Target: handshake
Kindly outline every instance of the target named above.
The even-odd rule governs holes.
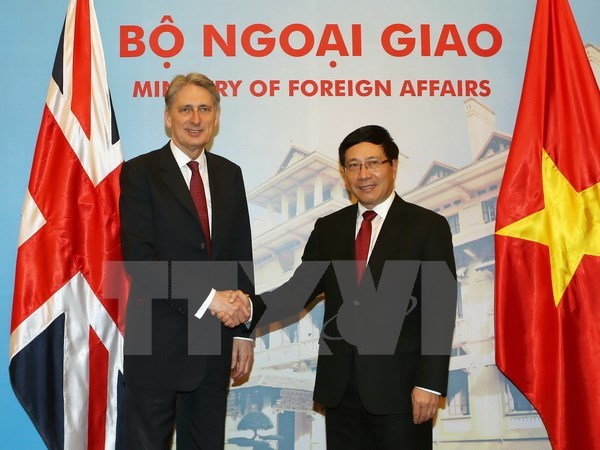
[[[234,291],[229,290],[227,291],[216,291],[214,296],[208,308],[212,315],[217,317],[226,326],[232,328],[246,322],[250,319],[251,311],[251,302],[249,296],[239,290]]]

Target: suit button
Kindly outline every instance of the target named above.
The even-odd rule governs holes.
[[[354,303],[353,304],[357,306],[361,303],[357,300],[356,300],[352,302]]]
[[[205,243],[202,243],[201,245],[201,249],[203,249],[204,250],[206,246]]]

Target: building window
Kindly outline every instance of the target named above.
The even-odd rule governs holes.
[[[463,313],[462,294],[462,290],[460,282],[458,283],[457,284],[457,307],[456,316],[459,320],[463,318]]]
[[[452,357],[457,356],[463,356],[467,354],[463,347],[456,347],[451,349],[451,352],[450,356]]]
[[[482,202],[482,206],[484,223],[492,222],[496,220],[496,212],[497,196],[489,199]]]
[[[261,336],[261,337],[265,349],[269,349],[270,345],[270,333],[267,333]]]
[[[318,301],[311,310],[309,306],[310,314],[312,318],[313,325],[315,329],[315,338],[320,334],[323,322],[324,312],[324,301]]]
[[[464,416],[470,414],[468,382],[468,373],[464,370],[453,370],[449,372],[448,391],[448,411],[450,416]]]
[[[305,196],[305,206],[306,210],[310,209],[310,208],[314,207],[314,192],[307,192]]]
[[[460,231],[460,225],[458,213],[453,215],[449,216],[448,215],[447,220],[449,224],[452,235],[458,234]]]
[[[332,196],[332,186],[330,185],[324,185],[323,188],[323,201],[325,201],[331,198]]]
[[[507,413],[526,412],[535,412],[534,408],[524,395],[507,379],[505,379],[505,405]]]
[[[289,343],[294,343],[298,342],[298,324],[299,323],[295,322],[291,324],[284,328],[284,330],[289,340]]]
[[[296,216],[297,212],[297,206],[295,201],[288,203],[288,217],[290,217],[291,218]]]
[[[278,255],[278,261],[283,272],[286,272],[294,268],[294,256],[292,250],[282,250]]]

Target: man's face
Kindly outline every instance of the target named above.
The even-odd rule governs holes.
[[[349,189],[362,205],[369,209],[371,209],[386,200],[394,190],[395,186],[395,178],[397,170],[397,160],[393,160],[388,163],[380,164],[376,170],[369,170],[363,164],[357,172],[345,172],[345,176]],[[363,163],[369,160],[376,160],[383,161],[387,159],[382,146],[376,145],[368,142],[364,142],[355,145],[347,149],[345,155],[345,164],[354,163]]]
[[[171,136],[173,143],[191,158],[196,158],[212,138],[219,121],[219,113],[215,107],[212,95],[207,89],[192,84],[188,84],[179,90],[170,108],[166,110],[164,118],[165,124],[171,131]]]

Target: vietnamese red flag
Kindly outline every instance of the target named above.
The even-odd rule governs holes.
[[[103,50],[92,0],[70,0],[60,39],[44,108],[23,210],[17,258],[10,336],[10,376],[14,392],[33,422],[47,447],[53,449],[121,449],[119,429],[123,393],[121,311],[115,298],[108,298],[103,289],[106,284],[104,262],[121,260],[118,201],[119,193],[119,174],[123,157],[108,86]]]
[[[495,302],[496,358],[498,367],[523,393],[540,413],[554,449],[600,449],[600,434],[597,429],[600,413],[600,95],[574,19],[567,0],[539,0],[536,9],[523,88],[512,142],[498,200],[495,244],[496,266]]]

